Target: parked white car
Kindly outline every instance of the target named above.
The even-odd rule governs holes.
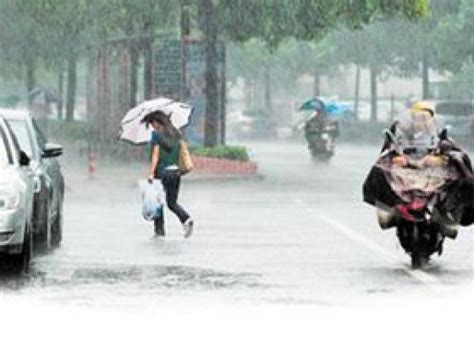
[[[32,117],[27,111],[4,109],[0,109],[0,115],[4,117],[17,139],[21,148],[31,159],[30,167],[34,173],[35,189],[33,216],[34,244],[35,249],[46,249],[59,246],[62,239],[62,213],[65,187],[64,186],[64,180],[58,158],[63,152],[62,146],[48,142]]]
[[[474,106],[471,102],[453,101],[442,101],[436,103],[435,109],[439,124],[448,129],[449,135],[456,139],[459,138],[464,139],[473,137],[474,131]]]
[[[33,173],[29,166],[30,160],[26,153],[20,150],[17,139],[4,119],[0,115],[0,255],[0,264],[4,264],[7,260],[12,262],[16,271],[21,272],[28,270],[33,251],[33,240],[32,221],[34,189],[34,184]]]

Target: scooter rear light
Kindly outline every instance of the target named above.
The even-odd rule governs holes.
[[[426,203],[421,201],[414,201],[412,202],[407,204],[403,204],[396,206],[396,208],[400,216],[406,220],[413,222],[417,221],[417,214],[419,219],[421,213],[426,207]]]
[[[399,214],[402,218],[411,222],[415,222],[416,220],[416,219],[410,212],[409,205],[401,204],[403,205],[397,205],[396,208]]]

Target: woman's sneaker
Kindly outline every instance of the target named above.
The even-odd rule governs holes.
[[[188,238],[192,235],[193,231],[193,227],[194,223],[192,219],[190,218],[184,223],[183,224],[184,234],[184,238]]]

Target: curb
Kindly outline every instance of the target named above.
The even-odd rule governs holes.
[[[182,178],[182,181],[188,183],[212,182],[225,181],[262,181],[266,178],[260,174],[232,174],[200,173],[194,173],[196,174],[190,173],[192,174],[187,175]]]
[[[196,171],[182,177],[182,182],[189,184],[196,184],[208,182],[222,182],[251,181],[257,182],[265,180],[265,176],[260,174],[220,174],[207,172]],[[79,185],[82,184],[89,184],[93,183],[98,184],[102,184],[106,182],[110,182],[107,177],[98,177],[90,179],[85,175],[78,179],[76,177],[67,181],[65,187],[66,193],[72,193],[76,192]],[[136,177],[131,177],[130,179],[122,181],[125,185],[136,186]]]

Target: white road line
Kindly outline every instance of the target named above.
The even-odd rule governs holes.
[[[307,210],[306,211],[332,227],[350,239],[362,245],[368,249],[378,254],[388,261],[402,265],[403,271],[410,276],[427,285],[432,290],[436,292],[442,292],[443,288],[443,284],[438,278],[420,270],[414,270],[406,267],[404,262],[396,255],[391,253],[385,249],[383,247],[368,239],[356,231],[329,216],[320,210],[309,206],[309,205],[302,200],[298,199],[295,201]]]

